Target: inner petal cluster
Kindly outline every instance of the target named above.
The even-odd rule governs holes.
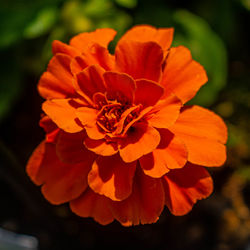
[[[123,98],[121,101],[119,98],[108,98],[104,94],[98,93],[98,95],[94,98],[96,102],[95,106],[99,111],[97,117],[96,123],[100,132],[104,133],[109,137],[123,137],[134,122],[136,122],[142,109],[142,105],[131,104]]]

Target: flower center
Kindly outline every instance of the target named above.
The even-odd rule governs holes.
[[[106,132],[109,136],[114,137],[119,137],[123,136],[132,124],[134,120],[138,117],[143,106],[139,105],[135,105],[121,102],[117,100],[111,100],[103,99],[98,96],[98,107],[96,107],[100,110],[97,117],[97,124],[102,132]],[[102,99],[101,101],[99,100]]]

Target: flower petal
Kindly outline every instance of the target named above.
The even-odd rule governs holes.
[[[107,70],[112,70],[114,67],[114,56],[108,53],[110,52],[105,48],[97,44],[93,44],[91,48],[87,51],[80,54],[82,55],[77,56],[72,60],[71,65],[71,70],[73,74],[77,74],[78,73],[87,67],[91,65],[98,65],[104,69]]]
[[[85,159],[85,161],[77,164],[66,164],[60,161],[56,154],[55,146],[54,144],[42,142],[37,148],[32,155],[27,165],[27,169],[26,170],[32,181],[38,185],[43,184],[42,192],[46,199],[53,204],[60,204],[71,200],[79,196],[88,186],[87,181],[87,175],[91,168],[94,159]]]
[[[84,128],[78,124],[76,120],[77,118],[76,114],[76,110],[71,104],[71,99],[55,99],[53,100],[48,100],[43,103],[42,108],[43,110],[51,119],[57,126],[66,132],[73,133],[80,132]]]
[[[194,97],[196,93],[200,88],[203,85],[208,81],[206,73],[204,69],[200,64],[193,60],[190,52],[186,47],[180,46],[176,48],[171,48],[166,60],[166,65],[164,69],[162,78],[161,85],[165,87],[165,95],[168,95],[169,93],[173,93],[184,103],[185,103]]]
[[[188,163],[184,168],[180,169],[172,170],[161,179],[163,183],[165,192],[165,202],[171,213],[175,215],[183,215],[189,212],[192,208],[196,201],[208,197],[212,193],[213,189],[213,183],[212,179],[208,173],[205,168]]]
[[[96,140],[104,138],[105,134],[100,131],[96,122],[97,120],[98,110],[92,108],[84,107],[80,107],[82,108],[78,108],[76,112],[77,116],[83,125],[89,137]]]
[[[118,151],[117,143],[113,142],[108,142],[104,139],[96,140],[94,140],[90,138],[86,138],[84,142],[84,145],[90,150],[99,155],[106,156],[110,156],[116,154]]]
[[[70,40],[70,45],[79,50],[82,52],[87,50],[95,43],[97,43],[103,47],[107,47],[110,41],[112,41],[116,34],[116,31],[112,29],[108,28],[101,28],[103,29],[98,29],[92,32],[85,32],[78,35],[74,37]]]
[[[88,103],[92,105],[93,103],[93,99],[92,101],[93,95],[97,92],[99,92],[104,93],[106,89],[103,77],[103,73],[105,72],[102,68],[97,65],[91,65],[84,70],[77,74],[76,77],[73,82],[76,92],[83,97]]]
[[[117,45],[115,53],[116,60],[117,70],[121,72],[124,72],[130,75],[135,79],[145,78],[146,79],[158,82],[161,76],[163,59],[163,52],[161,47],[157,43],[153,42],[149,42],[143,43],[135,41],[130,41],[124,40]]]
[[[129,76],[126,74],[115,72],[108,71],[110,72],[105,72],[104,75],[103,74],[106,83],[108,95],[110,95],[112,97],[116,97],[124,99],[128,100],[132,103],[134,99],[135,83],[133,79]]]
[[[52,51],[54,55],[59,54],[57,53],[65,54],[73,58],[78,55],[79,55],[80,52],[78,51],[74,48],[73,47],[66,44],[60,41],[56,40],[55,39],[52,43]]]
[[[46,150],[46,142],[44,141],[42,141],[35,149],[30,157],[26,167],[26,171],[31,180],[37,185],[41,185],[44,181],[42,177],[41,179],[39,173],[42,163],[43,163]]]
[[[155,82],[149,80],[143,79],[138,79],[140,80],[136,80],[136,85],[135,98],[134,103],[137,104],[142,104],[144,108],[145,107],[150,106],[154,106],[163,94],[164,92],[164,88]],[[150,99],[149,97],[150,94]]]
[[[180,100],[174,95],[170,95],[163,100],[159,101],[147,115],[147,120],[150,125],[157,128],[167,128],[174,124],[177,119],[179,115],[182,104]]]
[[[113,214],[116,219],[124,226],[128,226],[142,224],[146,224],[153,223],[157,221],[163,209],[164,205],[164,192],[162,184],[160,179],[151,178],[148,176],[144,175],[142,171],[138,167],[138,170],[134,178],[134,182],[132,194],[128,198],[124,200],[119,202],[113,201],[110,207]]]
[[[176,123],[173,127],[175,131],[180,133],[212,139],[225,144],[227,140],[227,128],[223,120],[217,115],[213,112],[200,106],[193,105],[191,106],[186,106],[181,109],[180,115]]]
[[[55,142],[59,132],[60,132],[60,130],[54,122],[46,115],[45,115],[40,119],[39,124],[39,126],[43,128],[45,130],[46,134],[46,142],[50,142],[51,143]]]
[[[75,91],[72,84],[72,76],[70,68],[71,57],[65,54],[56,54],[50,61],[48,65],[47,71],[42,75],[38,84],[38,89],[41,96],[46,99],[60,98],[71,97],[75,95]]]
[[[227,139],[227,130],[225,125],[221,118],[212,112],[203,108],[196,106],[188,106],[183,108],[178,119],[174,125],[169,129],[181,139],[182,139],[188,150],[188,161],[189,161],[195,164],[207,166],[221,166],[225,162],[226,158],[226,148],[223,144]]]
[[[66,163],[73,164],[85,161],[89,161],[95,157],[95,156],[92,151],[87,150],[85,146],[83,144],[84,139],[86,138],[86,134],[84,132],[72,133],[67,133],[63,131],[60,131],[56,145],[56,151],[57,155],[62,162]]]
[[[143,42],[149,42],[151,41],[156,42],[161,46],[163,50],[168,50],[172,42],[173,38],[174,29],[172,28],[161,28],[157,29],[151,26],[147,25],[137,25],[125,33],[120,40],[120,41],[125,40],[131,40]]]
[[[75,164],[69,164],[57,163],[53,168],[49,170],[51,172],[50,176],[42,187],[42,192],[44,196],[50,203],[55,204],[60,204],[71,201],[71,200],[76,198],[80,196],[88,186],[87,179],[87,175],[91,168],[91,162],[86,161]]]
[[[173,134],[169,131],[165,129],[161,129],[159,130],[161,137],[161,141],[157,148],[151,153],[142,157],[139,161],[144,173],[154,178],[158,178],[163,176],[165,174],[171,169],[181,168],[187,163],[188,153],[186,148],[182,141],[180,140]]]
[[[133,125],[127,133],[127,137],[121,139],[120,146],[119,144],[119,149],[120,155],[125,162],[130,162],[134,161],[147,154],[153,151],[158,145],[160,141],[160,135],[158,131],[152,127],[144,123],[138,123],[134,125]]]
[[[88,176],[88,182],[91,189],[95,192],[99,194],[104,195],[109,198],[116,201],[120,201],[125,199],[131,194],[132,190],[132,184],[136,166],[136,162],[130,163],[126,163],[122,160],[118,154],[108,157],[99,157],[94,163],[90,172]]]
[[[110,223],[114,220],[113,216],[109,208],[109,199],[102,195],[99,195],[95,193],[90,189],[88,189],[78,198],[70,202],[70,207],[72,211],[73,212],[79,216],[84,217],[93,217],[95,221],[103,225],[106,225]]]

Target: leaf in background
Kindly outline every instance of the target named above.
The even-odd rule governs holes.
[[[209,80],[208,83],[203,86],[196,96],[190,103],[193,103],[205,106],[209,106],[215,102],[221,89],[225,86],[227,78],[227,53],[224,45],[222,41],[212,30],[208,24],[205,20],[185,10],[179,10],[174,13],[173,17],[173,21],[180,27],[180,32],[176,32],[174,41],[174,45],[184,45],[188,47],[191,51],[194,59],[203,65],[207,72]]]
[[[249,11],[250,11],[250,0],[242,0],[240,1],[243,6]]]
[[[33,24],[37,18],[41,10],[52,8],[54,8],[49,6],[58,6],[63,0],[34,0],[30,1],[24,0],[13,0],[9,1],[0,1],[0,49],[2,49],[13,45],[20,40],[23,39],[24,31],[28,26]],[[51,13],[42,13],[42,20],[44,23],[46,18],[48,27],[48,15],[52,20]],[[41,27],[35,26],[38,28],[38,33]],[[32,33],[37,33],[34,29]]]
[[[57,20],[58,16],[58,9],[55,7],[48,7],[39,11],[37,15],[27,26],[24,30],[24,37],[27,38],[35,38],[46,33],[47,32],[51,29]]]
[[[115,0],[116,3],[123,7],[130,8],[135,8],[137,5],[137,0]]]

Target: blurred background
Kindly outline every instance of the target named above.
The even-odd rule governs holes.
[[[30,249],[34,250],[95,249],[105,248],[120,249],[159,249],[174,250],[178,249],[249,250],[250,246],[250,94],[250,32],[249,28],[250,18],[250,0],[244,0],[170,0],[166,1],[162,0],[71,0],[0,0],[0,160],[0,250],[20,250]],[[51,56],[51,42],[56,39],[66,42],[75,34],[103,27],[110,27],[119,31],[116,40],[129,28],[136,24],[151,24],[158,27],[175,27],[174,47],[181,44],[191,49],[194,58],[204,66],[208,73],[209,81],[191,102],[208,107],[223,117],[229,128],[228,159],[224,167],[215,169],[209,169],[214,179],[215,190],[212,196],[198,203],[188,215],[180,217],[173,217],[166,208],[157,224],[124,228],[116,222],[104,227],[96,223],[91,219],[82,219],[72,214],[67,205],[52,206],[43,198],[38,187],[31,183],[25,173],[25,165],[33,150],[43,138],[44,134],[38,124],[42,99],[37,92],[37,83]]]

